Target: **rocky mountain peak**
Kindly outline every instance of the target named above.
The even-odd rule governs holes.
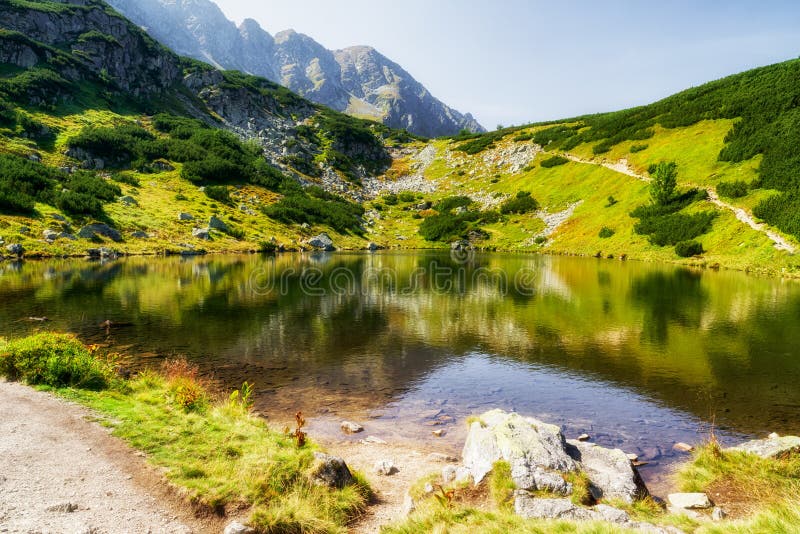
[[[369,46],[356,46],[336,51],[328,50],[310,37],[290,29],[271,35],[252,19],[246,19],[237,28],[211,0],[111,0],[111,4],[129,18],[144,28],[156,39],[177,52],[225,69],[234,69],[264,77],[281,84],[311,100],[354,115],[373,118],[393,127],[406,128],[414,133],[430,137],[454,134],[461,130],[485,131],[471,115],[458,112],[432,96],[427,89],[402,68]]]

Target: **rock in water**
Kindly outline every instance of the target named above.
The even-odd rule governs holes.
[[[328,455],[323,453],[315,452],[314,456],[316,460],[314,467],[312,468],[310,476],[312,483],[340,489],[351,484],[354,479],[345,461],[341,458]]]
[[[725,449],[726,453],[727,451],[744,452],[754,454],[763,458],[782,458],[791,454],[800,452],[800,437],[794,436],[785,436],[781,437],[776,434],[771,434],[768,438],[760,440],[754,440],[743,443],[737,446]]]
[[[669,494],[667,499],[670,505],[676,508],[687,509],[704,509],[711,508],[712,504],[705,493],[672,493],[674,494]]]
[[[335,249],[332,239],[327,235],[329,234],[323,232],[317,236],[309,240],[308,243],[312,248],[328,251],[334,251]]]
[[[631,465],[631,461],[626,453],[619,449],[606,449],[595,444],[587,443],[576,440],[568,440],[568,451],[571,457],[578,462],[591,481],[590,490],[595,499],[620,499],[628,503],[644,498],[648,495],[648,491],[637,470]]]
[[[567,453],[565,439],[558,426],[547,424],[532,418],[526,418],[514,413],[507,413],[500,410],[494,410],[481,415],[480,420],[471,423],[463,452],[463,463],[469,470],[476,484],[480,483],[497,460],[505,460],[511,465],[511,477],[519,489],[543,489],[565,493],[569,488],[559,473],[575,471],[578,465]]]
[[[357,423],[352,422],[348,421],[342,421],[340,426],[343,431],[348,434],[360,433],[364,430],[363,426]]]

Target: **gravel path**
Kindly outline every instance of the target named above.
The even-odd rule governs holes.
[[[29,533],[165,533],[222,532],[216,518],[196,519],[191,509],[165,482],[162,475],[146,464],[142,457],[119,440],[110,436],[107,430],[92,421],[91,413],[83,408],[19,384],[0,381],[0,532]]]

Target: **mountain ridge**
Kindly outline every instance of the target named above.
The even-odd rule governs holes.
[[[437,99],[404,69],[369,46],[356,46],[338,50],[328,50],[310,37],[292,30],[284,30],[272,36],[253,19],[246,19],[238,26],[227,18],[217,5],[208,0],[111,0],[111,5],[148,31],[154,37],[180,54],[207,62],[219,68],[239,70],[272,80],[311,100],[343,112],[380,121],[391,127],[406,129],[413,133],[428,137],[452,135],[464,130],[479,132],[486,131],[470,114],[462,114]],[[361,69],[348,68],[348,78],[343,78],[344,58],[349,58],[349,67],[360,63]]]

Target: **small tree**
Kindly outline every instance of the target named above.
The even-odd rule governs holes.
[[[652,175],[651,194],[651,198],[655,204],[664,206],[670,204],[674,198],[677,185],[677,165],[673,162],[662,162],[650,167],[650,174]]]

